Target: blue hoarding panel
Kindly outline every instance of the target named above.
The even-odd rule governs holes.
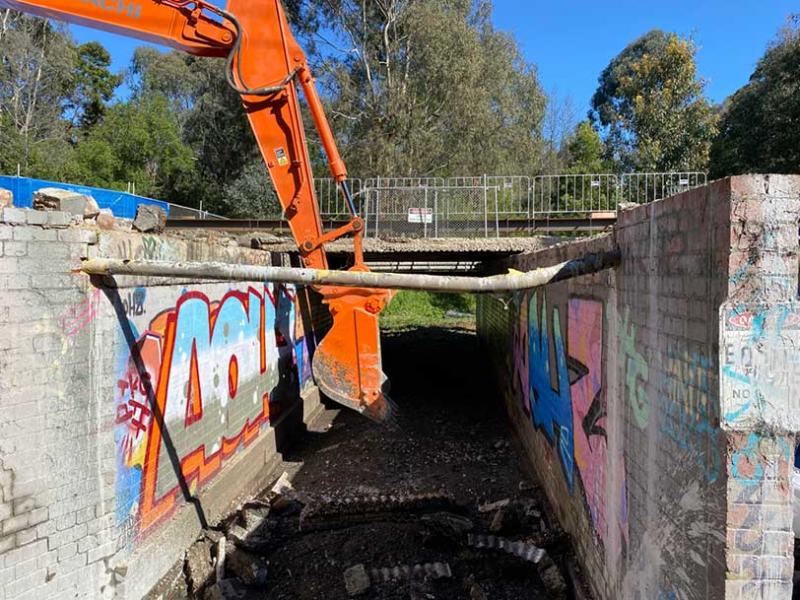
[[[20,207],[31,207],[34,193],[41,188],[53,187],[64,189],[91,196],[96,200],[100,208],[110,208],[116,217],[131,219],[135,218],[137,206],[141,204],[149,204],[160,206],[169,214],[170,207],[169,203],[113,190],[21,177],[0,175],[0,187],[12,191],[14,196],[14,205]]]

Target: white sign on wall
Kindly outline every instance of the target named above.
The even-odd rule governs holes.
[[[720,365],[722,417],[723,428],[753,427],[761,424],[795,430],[800,426],[800,319],[800,305],[785,303],[778,303],[770,306],[756,305],[722,306],[721,313]]]

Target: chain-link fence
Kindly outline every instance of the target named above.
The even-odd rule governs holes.
[[[366,188],[364,196],[365,200],[362,215],[365,221],[365,234],[369,237],[400,237],[423,238],[456,237],[490,237],[499,236],[499,222],[500,188],[493,186],[472,187],[443,185],[439,187],[394,187]]]

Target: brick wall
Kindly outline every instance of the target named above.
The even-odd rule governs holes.
[[[516,431],[562,525],[571,534],[593,590],[600,598],[790,598],[793,561],[790,470],[800,410],[796,389],[800,312],[797,308],[800,177],[744,176],[725,180],[652,204],[623,212],[612,234],[519,257],[497,267],[527,270],[616,246],[622,251],[621,267],[504,299],[485,297],[479,302],[479,334],[486,347]]]
[[[309,419],[319,405],[309,372],[314,337],[310,314],[323,315],[306,290],[261,283],[235,284],[128,278],[93,282],[72,271],[83,257],[110,257],[264,264],[286,261],[286,257],[239,246],[234,239],[142,235],[128,231],[102,231],[88,224],[76,224],[69,215],[8,208],[0,217],[0,598],[138,598],[145,594],[183,554],[205,520],[211,523],[245,495],[265,484],[282,445],[289,441],[302,417]]]

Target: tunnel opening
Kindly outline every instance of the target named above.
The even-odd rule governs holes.
[[[173,587],[174,597],[213,598],[305,599],[320,598],[563,598],[582,597],[568,573],[573,562],[569,541],[549,514],[543,494],[525,470],[521,453],[515,448],[502,400],[497,397],[475,333],[475,322],[467,304],[464,312],[452,312],[437,324],[429,317],[413,322],[403,318],[389,319],[382,338],[385,369],[392,382],[392,397],[399,410],[393,427],[387,428],[332,405],[323,424],[311,429],[294,449],[285,454],[279,469],[285,477],[205,532],[188,553],[183,572]],[[405,299],[415,307],[426,298]]]

